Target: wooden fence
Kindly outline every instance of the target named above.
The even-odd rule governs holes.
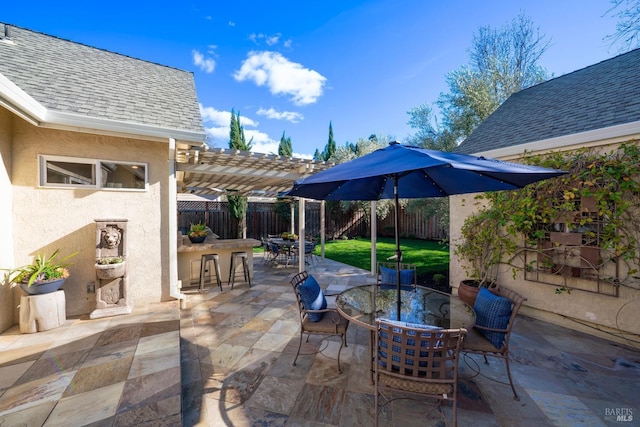
[[[239,225],[235,219],[231,218],[226,202],[179,201],[178,206],[178,228],[185,235],[191,223],[204,222],[222,239],[235,238],[239,235]],[[247,212],[247,237],[259,239],[268,235],[277,234],[291,229],[290,218],[283,218],[275,211],[275,203],[249,202]],[[353,237],[359,236],[370,237],[370,226],[367,220],[367,216],[361,211],[353,211],[339,214],[328,212],[325,216],[325,231],[327,239],[335,239],[342,236]],[[442,224],[435,218],[425,219],[419,212],[410,214],[401,209],[400,218],[400,236],[431,240],[439,240],[448,237],[448,228],[446,224]],[[320,236],[320,203],[312,202],[307,202],[305,212],[305,231],[308,236]],[[392,237],[394,233],[394,218],[392,214],[383,220],[379,219],[377,228],[379,237]],[[298,223],[297,207],[294,211],[296,231]]]

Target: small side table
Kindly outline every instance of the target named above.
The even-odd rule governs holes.
[[[21,296],[19,315],[19,325],[21,333],[33,333],[53,329],[62,326],[66,321],[66,307],[65,294],[63,290],[59,290],[54,292],[37,295],[25,295]]]

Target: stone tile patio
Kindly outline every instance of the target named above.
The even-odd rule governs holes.
[[[202,293],[187,288],[187,308],[182,310],[176,301],[135,308],[131,315],[100,319],[69,319],[63,327],[35,334],[20,334],[17,326],[0,335],[0,425],[55,426],[195,425],[204,426],[368,426],[373,424],[373,386],[368,382],[368,332],[351,324],[341,358],[342,374],[336,372],[338,340],[314,338],[304,345],[296,367],[292,366],[299,335],[295,301],[288,281],[295,269],[264,267],[257,256],[252,288],[238,282],[232,292],[226,285],[221,294],[215,286]],[[520,315],[512,336],[512,370],[521,401],[514,401],[506,379],[503,362],[491,359],[487,366],[481,357],[467,356],[461,360],[458,418],[460,426],[640,426],[640,351]],[[381,411],[381,426],[441,426],[446,424],[433,401],[395,400]],[[323,287],[336,291],[371,281],[368,272],[325,259],[309,269]],[[633,415],[633,421],[616,420],[619,413]],[[443,406],[446,418],[451,420],[451,407]]]

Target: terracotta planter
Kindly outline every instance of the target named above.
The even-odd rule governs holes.
[[[458,288],[458,295],[461,300],[473,308],[477,295],[479,291],[478,281],[470,279],[462,280]]]
[[[20,283],[21,289],[30,295],[36,295],[49,293],[54,292],[60,289],[63,285],[66,279],[61,277],[60,279],[56,279],[38,283],[33,283],[30,287],[25,283]]]
[[[97,275],[99,279],[112,279],[125,276],[126,267],[126,261],[122,261],[124,262],[113,264],[96,264],[95,266]]]

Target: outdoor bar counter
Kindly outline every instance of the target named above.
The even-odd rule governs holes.
[[[207,254],[217,254],[219,257],[223,286],[225,291],[229,277],[229,272],[231,256],[231,252],[244,251],[248,255],[247,259],[249,267],[250,277],[253,277],[253,247],[261,246],[261,241],[256,239],[217,239],[210,236],[202,243],[191,243],[187,236],[179,236],[178,241],[178,279],[182,281],[182,287],[197,286],[199,281],[200,265],[201,256]],[[236,284],[241,284],[243,283],[241,262],[236,265]],[[215,272],[211,271],[212,275],[211,280],[214,284],[208,284],[207,287],[218,291],[217,285],[215,285]]]

